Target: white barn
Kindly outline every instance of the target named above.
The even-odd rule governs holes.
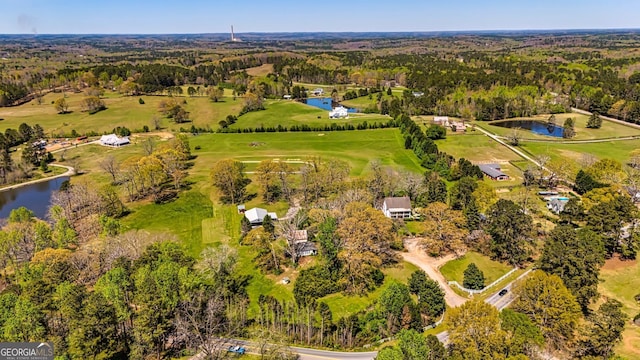
[[[101,136],[100,140],[100,144],[106,146],[118,147],[126,145],[130,143],[130,141],[128,137],[118,137],[117,135],[113,134],[108,134],[110,135],[105,135]]]

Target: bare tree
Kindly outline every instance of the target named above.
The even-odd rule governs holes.
[[[116,184],[118,175],[120,171],[120,166],[113,155],[109,155],[103,159],[98,162],[100,168],[112,176],[112,183]]]
[[[161,128],[161,120],[158,116],[154,116],[152,119],[153,128],[156,130],[160,130]]]
[[[155,141],[151,138],[147,138],[142,144],[143,149],[145,153],[147,156],[152,154],[155,150],[156,149],[156,145]]]
[[[225,358],[227,354],[225,347],[227,341],[225,337],[231,336],[237,332],[238,328],[234,323],[228,321],[225,313],[226,309],[226,301],[220,292],[200,290],[178,304],[176,311],[175,325],[176,327],[177,341],[184,343],[187,347],[199,350],[205,357],[205,359],[216,360]]]
[[[298,247],[300,242],[307,241],[299,238],[299,231],[302,225],[306,220],[306,216],[299,211],[295,216],[284,219],[282,219],[276,223],[276,234],[282,237],[286,240],[287,244],[285,251],[291,258],[293,263],[296,264],[299,258]]]

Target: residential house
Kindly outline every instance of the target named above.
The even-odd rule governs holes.
[[[308,241],[308,234],[307,230],[295,230],[293,233],[293,239],[295,250],[299,257],[303,257],[317,255],[317,246],[312,242]]]
[[[283,99],[288,100],[292,99],[292,95],[286,94],[287,95],[283,95]]]
[[[424,92],[416,91],[412,92],[413,96],[416,97],[420,97],[424,96]]]
[[[411,217],[412,213],[411,203],[409,197],[388,197],[384,199],[382,209],[383,212],[386,217],[394,219],[405,219]]]
[[[276,213],[272,212],[267,212],[267,210],[260,208],[252,208],[244,212],[244,216],[249,220],[252,226],[261,226],[264,219],[268,214],[272,220],[278,220]]]
[[[329,118],[331,119],[348,118],[348,109],[342,106],[338,106],[329,112]]]
[[[554,213],[557,214],[561,213],[564,209],[568,201],[564,199],[554,198],[547,203],[547,208]]]
[[[481,171],[487,176],[493,180],[502,181],[509,180],[509,176],[501,171],[501,168],[499,164],[481,164],[479,165],[478,165]]]
[[[126,145],[130,143],[130,141],[128,137],[118,137],[117,135],[113,134],[108,134],[110,135],[105,135],[101,136],[100,141],[101,145],[107,146],[118,147]]]
[[[324,89],[320,88],[317,88],[313,90],[312,93],[315,96],[320,96],[324,95]]]

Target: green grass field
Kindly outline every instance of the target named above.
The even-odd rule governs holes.
[[[594,143],[578,144],[560,144],[538,143],[526,142],[521,145],[521,148],[533,155],[546,155],[550,156],[552,160],[561,161],[567,161],[572,162],[576,167],[580,164],[585,155],[590,155],[598,159],[608,158],[617,160],[623,164],[629,160],[631,151],[640,148],[640,140],[628,140],[624,141],[611,141]]]
[[[478,268],[484,273],[486,286],[502,276],[512,269],[510,266],[492,260],[486,256],[483,255],[476,252],[467,252],[465,255],[457,259],[449,261],[439,269],[443,276],[449,281],[456,281],[462,285],[464,277],[463,273],[464,271],[470,263],[475,263]]]
[[[632,261],[622,262],[616,259],[608,260],[600,274],[601,282],[599,288],[600,293],[607,297],[614,298],[622,302],[625,312],[631,319],[640,312],[640,305],[634,300],[634,296],[640,292],[640,264],[636,261]],[[629,360],[640,358],[640,328],[628,322],[623,337],[622,343],[615,348],[616,353]]]
[[[308,125],[312,127],[316,127],[328,125],[335,123],[339,125],[348,124],[356,125],[366,121],[369,123],[390,121],[391,117],[377,114],[350,114],[348,119],[328,119],[328,111],[295,101],[287,100],[274,100],[266,102],[265,106],[266,110],[248,113],[238,118],[238,122],[229,127],[234,128],[253,128],[264,126],[264,127],[281,125],[288,128],[294,125]]]
[[[73,129],[80,134],[92,131],[100,133],[109,132],[117,126],[125,126],[131,130],[142,129],[145,125],[152,129],[154,128],[153,117],[161,118],[161,125],[163,129],[176,131],[181,127],[189,128],[193,126],[205,128],[209,126],[214,129],[218,127],[218,122],[230,114],[237,115],[244,104],[241,98],[233,100],[231,96],[226,96],[221,102],[215,103],[211,101],[206,97],[182,97],[178,99],[188,101],[184,108],[189,111],[192,122],[177,124],[170,119],[165,118],[158,112],[158,106],[161,101],[169,99],[164,96],[123,96],[108,91],[103,98],[107,109],[92,115],[81,111],[81,103],[85,95],[79,94],[66,93],[70,113],[62,115],[58,114],[51,103],[64,95],[60,93],[50,93],[43,97],[43,102],[40,106],[34,101],[15,107],[0,108],[0,131],[10,128],[17,129],[21,123],[26,123],[31,125],[40,124],[48,135],[55,135],[61,133],[69,134]],[[145,104],[138,104],[139,97],[143,99]]]
[[[638,129],[612,122],[604,120],[600,129],[590,129],[586,127],[589,116],[575,113],[569,113],[565,114],[556,114],[556,124],[563,127],[564,121],[568,118],[573,118],[575,121],[576,136],[569,140],[583,140],[602,139],[626,136],[640,135],[640,129]],[[512,133],[512,129],[496,126],[486,122],[477,122],[474,124],[498,135],[506,136]],[[530,131],[523,129],[520,136],[524,139],[538,139],[552,141],[562,141],[567,139],[558,138],[536,134]],[[538,115],[532,117],[526,118],[508,119],[511,120],[537,120],[546,122],[551,115]]]
[[[398,129],[379,129],[373,130],[331,132],[318,133],[314,132],[264,133],[236,134],[207,134],[196,136],[190,139],[192,149],[196,146],[200,146],[201,150],[192,151],[198,156],[195,161],[194,172],[204,171],[208,176],[208,170],[215,161],[226,158],[233,158],[237,160],[292,159],[303,160],[310,157],[317,156],[323,159],[335,158],[348,162],[351,167],[351,176],[360,176],[365,174],[371,161],[378,160],[384,165],[416,172],[421,172],[419,161],[415,155],[409,150],[404,149],[402,136]]]

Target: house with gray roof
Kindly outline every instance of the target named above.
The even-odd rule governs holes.
[[[409,197],[388,197],[384,199],[382,207],[382,211],[386,217],[394,219],[403,219],[410,218],[412,214],[411,202]]]
[[[482,164],[478,165],[480,169],[485,175],[493,180],[501,181],[508,180],[509,180],[509,176],[501,171],[501,168],[499,164]]]

